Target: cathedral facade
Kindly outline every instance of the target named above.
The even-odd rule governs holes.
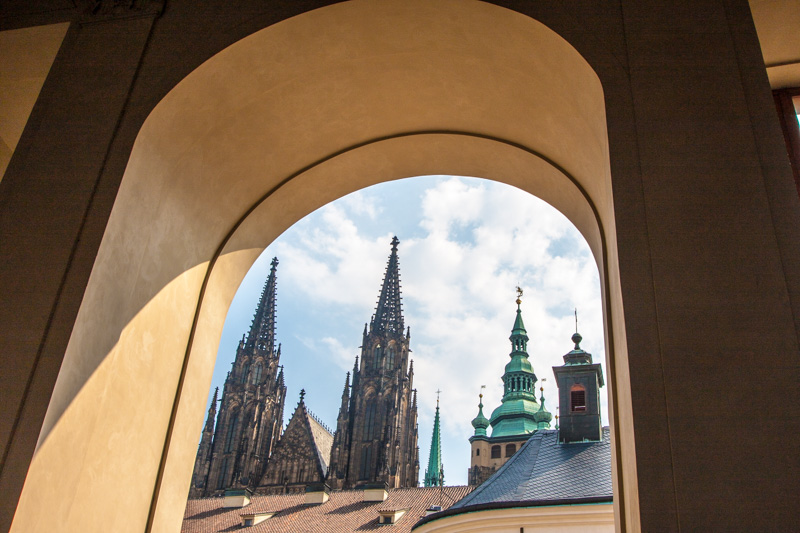
[[[201,498],[220,494],[229,489],[246,489],[261,493],[287,493],[303,491],[306,485],[325,482],[335,489],[349,488],[374,483],[384,483],[391,488],[415,487],[418,483],[417,409],[416,392],[413,388],[413,361],[409,360],[410,328],[404,328],[397,251],[398,240],[395,236],[375,314],[364,330],[360,355],[351,374],[347,373],[335,435],[306,407],[302,390],[300,400],[284,432],[283,415],[286,392],[279,347],[275,348],[277,258],[273,259],[272,266],[248,333],[240,342],[220,400],[215,390],[195,462],[190,498]]]
[[[397,248],[399,241],[394,236],[384,279],[375,313],[363,333],[360,358],[356,356],[351,385],[349,373],[346,379],[334,437],[327,482],[333,489],[344,489],[376,483],[385,483],[392,489],[418,486],[419,464],[416,393],[413,387],[413,361],[409,361],[410,328],[406,329],[403,318]]]
[[[266,470],[268,460],[281,436],[286,387],[280,362],[280,345],[275,349],[277,258],[274,259],[248,334],[239,342],[235,359],[226,379],[218,415],[216,411],[217,392],[212,401],[195,463],[190,497],[212,496],[230,488],[254,488],[259,485]]]

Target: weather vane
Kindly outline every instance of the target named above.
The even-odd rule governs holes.
[[[437,408],[439,404],[439,396],[442,391],[439,389],[438,388],[436,392],[437,396]]]
[[[578,330],[578,321],[577,308],[574,309],[575,323],[575,331],[577,334]]]
[[[517,298],[516,302],[519,306],[521,303],[521,298],[523,294],[523,291],[520,286],[517,286],[516,289],[517,294]]]

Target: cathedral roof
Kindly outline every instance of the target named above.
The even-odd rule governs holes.
[[[305,494],[254,495],[249,505],[243,508],[223,508],[223,498],[190,499],[187,503],[181,533],[214,533],[222,531],[240,530],[242,514],[275,511],[275,515],[261,523],[241,530],[256,533],[268,533],[308,531],[323,531],[329,533],[378,530],[399,533],[407,533],[431,505],[440,505],[446,509],[452,502],[457,501],[469,493],[474,487],[461,486],[423,488],[389,489],[386,501],[370,502],[363,501],[364,494],[362,490],[333,491],[326,503],[318,505],[305,505]],[[390,526],[378,524],[379,511],[409,509],[395,524]]]
[[[330,463],[330,457],[333,440],[333,435],[322,424],[313,413],[306,409],[305,412],[311,435],[315,445],[320,463],[321,463],[324,473],[327,474],[327,470]]]
[[[601,441],[563,444],[558,441],[558,430],[541,430],[533,434],[513,457],[506,462],[497,472],[472,492],[443,512],[422,520],[426,522],[447,516],[489,509],[589,503],[604,503],[613,501],[610,432],[606,426]]]

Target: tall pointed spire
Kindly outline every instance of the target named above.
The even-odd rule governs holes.
[[[437,401],[429,459],[428,466],[425,473],[424,486],[428,487],[443,486],[443,470],[441,456],[441,442],[440,427],[439,404],[439,395],[441,391],[437,391]]]
[[[346,379],[341,399],[341,403],[340,407],[339,416],[340,417],[346,416],[348,410],[350,395],[350,372],[348,371],[346,375]]]
[[[402,312],[402,305],[400,289],[400,278],[398,264],[397,248],[399,241],[395,235],[391,242],[392,246],[381,291],[374,316],[372,317],[371,330],[377,332],[388,331],[402,334],[404,329],[404,322]]]
[[[213,398],[208,411],[208,415],[205,427],[205,431],[213,432],[218,400],[219,387],[216,387]]]
[[[246,347],[251,350],[256,348],[263,353],[272,354],[274,350],[275,338],[276,314],[276,271],[278,263],[277,257],[272,259],[270,273],[266,282],[254,315],[250,330],[247,336],[246,343]]]

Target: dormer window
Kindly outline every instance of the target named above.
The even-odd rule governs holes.
[[[576,385],[571,388],[570,394],[570,412],[586,412],[586,392],[584,387],[580,385]]]
[[[382,509],[378,511],[379,513],[378,523],[382,525],[386,525],[393,524],[397,523],[400,519],[409,509],[407,507],[402,509]]]

